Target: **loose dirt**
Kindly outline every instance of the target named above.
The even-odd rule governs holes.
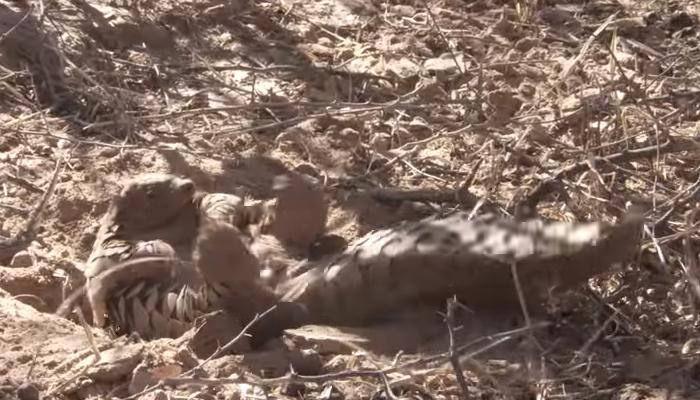
[[[697,237],[698,170],[698,5],[691,1],[650,1],[411,0],[133,1],[60,0],[49,2],[0,2],[0,237],[19,239],[0,242],[0,398],[245,398],[267,395],[278,398],[457,398],[690,399],[700,397]],[[559,299],[552,305],[550,326],[526,331],[504,315],[474,322],[465,310],[454,346],[465,346],[461,363],[467,385],[462,388],[447,357],[447,327],[434,310],[367,331],[325,327],[291,332],[254,352],[242,341],[232,354],[200,365],[216,344],[197,354],[202,336],[144,342],[136,337],[121,338],[50,315],[76,281],[110,199],[128,177],[147,172],[167,172],[189,177],[202,189],[266,199],[274,197],[273,178],[283,170],[300,170],[319,179],[331,203],[327,230],[348,242],[374,229],[456,208],[491,210],[520,215],[535,213],[556,220],[618,220],[629,202],[646,210],[647,230],[638,260]],[[55,189],[42,209],[36,210],[58,166]],[[290,365],[301,375],[326,374],[311,379],[289,375]],[[35,228],[25,231],[35,212],[40,211]]]

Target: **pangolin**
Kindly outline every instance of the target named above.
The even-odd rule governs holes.
[[[519,221],[487,215],[470,220],[467,213],[459,212],[443,218],[434,217],[370,233],[355,242],[345,251],[329,260],[317,263],[312,269],[277,286],[273,294],[255,272],[255,258],[245,253],[246,247],[241,245],[235,252],[211,242],[205,253],[207,258],[195,263],[206,281],[227,282],[219,292],[225,309],[238,317],[244,323],[274,304],[278,305],[275,314],[269,315],[257,324],[259,341],[278,334],[283,330],[305,324],[361,325],[370,323],[390,314],[419,305],[433,305],[440,309],[447,298],[456,295],[462,303],[478,312],[521,311],[513,275],[514,269],[529,311],[536,311],[548,296],[571,288],[607,270],[614,264],[628,261],[636,252],[640,243],[642,218],[631,215],[615,226],[599,222],[582,223],[548,222],[538,219]],[[222,225],[213,225],[205,229],[205,235],[221,237],[224,244],[236,240],[235,232]]]
[[[324,230],[327,211],[321,191],[299,176],[276,177],[274,190],[275,199],[246,205],[242,199],[230,194],[216,193],[199,194],[195,196],[198,213],[196,238],[193,249],[193,261],[201,275],[186,273],[170,274],[187,280],[165,276],[161,280],[143,279],[91,298],[93,304],[102,304],[102,297],[106,298],[112,328],[118,333],[137,332],[143,338],[176,337],[191,327],[196,317],[223,307],[241,320],[248,321],[263,307],[269,307],[277,301],[271,286],[276,282],[273,275],[284,275],[282,268],[299,263],[290,254],[304,254]],[[282,330],[271,326],[286,327],[289,307],[282,305],[254,330],[254,343]],[[174,260],[172,266],[181,271],[190,271],[192,264]],[[150,261],[139,268],[156,268],[164,262]],[[283,228],[282,224],[294,224],[300,235],[294,236],[291,229]],[[148,255],[164,255],[163,251]],[[315,207],[314,211],[308,211],[309,206]],[[296,219],[302,214],[303,220]]]
[[[525,298],[529,306],[536,306],[550,294],[571,288],[606,270],[613,264],[627,261],[639,248],[641,221],[640,217],[630,217],[615,226],[597,222],[584,223],[546,222],[539,220],[518,221],[486,215],[469,221],[467,214],[459,212],[443,218],[431,218],[369,233],[340,254],[317,264],[307,272],[271,288],[259,277],[261,263],[250,250],[246,238],[233,225],[220,221],[209,221],[202,224],[196,243],[195,266],[209,289],[203,296],[216,300],[216,306],[232,314],[245,323],[274,304],[279,307],[256,326],[254,336],[261,340],[276,335],[284,329],[307,323],[347,325],[362,325],[399,310],[419,304],[439,304],[454,294],[467,306],[483,312],[494,310],[520,310],[511,267],[515,268]]]
[[[100,221],[100,227],[84,270],[87,283],[60,306],[56,313],[65,317],[84,295],[90,303],[93,323],[101,327],[108,321],[117,333],[136,331],[147,337],[174,336],[187,329],[198,308],[206,308],[206,302],[200,299],[201,279],[197,282],[197,275],[191,263],[192,247],[202,215],[227,221],[233,224],[242,224],[242,198],[230,194],[196,192],[193,181],[169,174],[151,173],[137,176],[129,181],[111,201],[107,211]],[[167,329],[155,329],[155,333],[134,326],[144,320],[138,317],[155,306],[158,302],[158,311],[168,323],[157,324],[161,328],[168,325]],[[156,276],[149,269],[159,270],[165,264],[185,270],[190,269],[191,273],[177,275],[180,279],[173,280],[168,275]],[[133,266],[106,274],[117,264],[143,257],[163,257],[168,260],[136,262]],[[128,270],[133,273],[124,274]]]
[[[132,179],[112,201],[104,217],[85,270],[87,284],[59,308],[58,314],[65,316],[79,297],[85,295],[91,307],[93,323],[98,326],[104,326],[106,322],[118,334],[135,332],[144,338],[171,337],[178,336],[190,327],[195,318],[211,310],[220,308],[218,291],[223,287],[216,281],[204,282],[199,274],[192,266],[192,250],[198,260],[204,258],[207,264],[218,255],[206,259],[210,241],[240,261],[247,253],[255,262],[254,273],[259,279],[264,268],[277,267],[293,259],[288,256],[287,246],[306,245],[320,234],[325,224],[326,211],[306,213],[317,216],[315,220],[307,218],[308,226],[300,228],[303,240],[291,240],[282,232],[278,240],[275,235],[280,231],[278,222],[294,220],[287,213],[304,213],[302,209],[315,203],[302,200],[298,193],[309,188],[290,182],[303,182],[294,178],[274,187],[278,198],[270,202],[245,205],[243,199],[232,194],[195,192],[192,181],[167,174],[147,174]],[[209,225],[216,227],[215,221],[229,228],[224,234],[234,238],[226,244],[219,240],[220,234],[200,233],[202,221],[210,221]],[[248,282],[238,271],[232,277]],[[244,287],[237,287],[232,293],[239,293]]]
[[[487,215],[469,221],[468,213],[459,212],[443,218],[431,218],[369,233],[351,245],[345,252],[297,277],[279,285],[276,290],[280,300],[299,303],[305,307],[310,321],[317,323],[348,325],[364,324],[396,310],[416,304],[440,304],[455,294],[463,304],[475,310],[520,310],[512,272],[514,266],[527,304],[534,309],[550,294],[569,289],[610,268],[613,264],[627,261],[637,252],[641,237],[642,217],[631,215],[615,226],[599,222],[582,223],[548,222],[537,219],[519,221]]]
[[[188,257],[189,247],[196,234],[197,212],[195,197],[195,185],[191,180],[167,174],[153,173],[141,175],[127,182],[121,191],[112,198],[107,210],[100,221],[100,226],[90,254],[85,264],[84,273],[87,283],[68,298],[57,310],[57,315],[66,316],[86,294],[85,288],[89,286],[92,279],[120,262],[142,256],[172,255],[177,248],[183,257]],[[93,322],[102,325],[103,317],[93,308]],[[104,308],[103,304],[96,308]]]
[[[181,261],[163,264],[164,260],[146,260],[139,267],[143,276],[164,276],[160,286],[135,282],[118,290],[108,284],[99,294],[109,300],[112,319],[126,331],[137,331],[145,337],[174,336],[190,325],[193,318],[206,311],[222,308],[245,323],[275,303],[279,307],[258,324],[254,333],[259,339],[276,335],[283,329],[306,323],[361,325],[398,310],[417,304],[439,304],[454,294],[466,305],[477,310],[520,309],[512,274],[514,267],[528,305],[535,306],[552,293],[570,288],[606,270],[613,264],[627,261],[637,250],[640,239],[641,217],[630,217],[615,226],[599,222],[583,223],[546,222],[539,220],[518,221],[486,215],[470,221],[468,214],[459,212],[446,217],[434,217],[370,233],[356,241],[345,251],[324,261],[315,262],[307,272],[279,283],[273,289],[260,275],[265,259],[254,250],[255,237],[246,232],[235,220],[219,215],[207,215],[200,210],[193,264]],[[129,263],[118,266],[113,275],[129,280]],[[181,329],[163,328],[163,318],[182,324]],[[191,273],[193,267],[198,279],[183,280],[179,278]],[[121,312],[118,303],[108,299],[125,299]],[[258,220],[246,217],[247,224]]]
[[[275,292],[261,275],[261,263],[250,249],[250,238],[229,222],[203,217],[194,246],[193,262],[187,262],[177,258],[173,250],[161,243],[158,255],[145,255],[115,264],[99,275],[93,278],[86,287],[87,296],[94,313],[108,315],[109,326],[116,334],[137,333],[141,338],[178,337],[192,327],[196,318],[218,310],[225,311],[232,321],[249,321],[273,305],[278,306],[253,328],[250,342],[256,347],[288,327],[300,325],[306,319],[304,309],[296,304],[280,302]],[[98,317],[95,321],[104,321]]]

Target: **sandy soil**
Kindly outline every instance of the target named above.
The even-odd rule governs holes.
[[[327,230],[350,241],[373,229],[455,208],[538,214],[556,220],[617,220],[629,201],[647,210],[647,230],[639,260],[566,297],[552,314],[553,325],[530,336],[517,333],[472,343],[474,352],[501,338],[512,338],[507,345],[463,360],[469,399],[688,399],[700,397],[700,357],[697,223],[694,214],[698,200],[698,8],[694,1],[520,1],[486,0],[372,1],[368,0],[260,1],[72,1],[36,2],[29,15],[25,2],[0,2],[0,237],[21,239],[29,226],[29,241],[18,247],[0,245],[0,398],[245,398],[267,394],[276,398],[461,398],[463,390],[446,358],[425,359],[447,349],[446,331],[439,318],[410,319],[393,326],[341,333],[327,327],[315,332],[291,333],[260,351],[227,355],[186,374],[203,360],[188,347],[191,338],[142,342],[135,338],[117,338],[51,315],[76,277],[95,237],[97,221],[124,180],[139,173],[161,171],[189,177],[204,190],[245,194],[258,199],[270,198],[273,175],[284,169],[298,169],[320,178],[332,207]],[[292,364],[300,374],[335,374],[307,380],[284,376]],[[385,373],[342,375],[363,368],[375,371],[395,365],[402,367]],[[39,206],[54,176],[57,184],[43,206]],[[490,330],[513,328],[497,318]],[[393,359],[399,348],[407,355]]]

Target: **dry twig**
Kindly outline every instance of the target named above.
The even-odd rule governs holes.
[[[468,387],[460,361],[459,357],[455,350],[455,341],[454,339],[455,325],[454,315],[456,308],[457,299],[453,297],[447,300],[447,306],[445,320],[447,326],[449,343],[448,356],[456,377],[458,383],[462,392],[462,396],[465,400],[469,398],[468,394],[469,392]]]
[[[562,169],[552,177],[539,183],[526,197],[523,201],[516,205],[516,209],[522,209],[524,208],[535,209],[538,203],[554,191],[559,181],[564,178],[584,171],[589,167],[589,163],[597,164],[606,163],[612,164],[628,162],[658,155],[697,149],[698,144],[679,137],[670,137],[664,143],[631,150],[626,150],[606,156],[595,157],[578,162]]]

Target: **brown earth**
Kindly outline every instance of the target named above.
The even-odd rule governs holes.
[[[700,180],[698,139],[698,5],[694,2],[672,1],[485,0],[137,1],[61,0],[35,3],[0,1],[0,236],[18,240],[0,242],[0,398],[242,398],[255,396],[324,398],[454,398],[691,399],[700,397],[698,228],[695,218]],[[496,210],[514,214],[536,213],[555,220],[617,220],[628,202],[644,207],[648,224],[639,260],[559,300],[547,328],[487,337],[482,335],[520,327],[504,315],[476,321],[466,315],[455,345],[469,344],[461,361],[467,386],[465,395],[447,358],[447,328],[435,311],[417,312],[384,326],[349,330],[321,326],[297,330],[253,353],[241,342],[234,353],[211,361],[189,374],[203,359],[192,348],[200,337],[142,342],[135,338],[114,338],[51,315],[88,255],[100,217],[125,178],[144,172],[167,172],[189,177],[203,190],[245,194],[260,200],[273,197],[273,177],[287,167],[319,177],[331,202],[328,231],[350,241],[376,228],[454,208]],[[307,379],[287,375],[290,363],[300,375],[331,374]],[[39,208],[54,176],[56,188]],[[92,335],[100,360],[96,361],[88,339]]]

